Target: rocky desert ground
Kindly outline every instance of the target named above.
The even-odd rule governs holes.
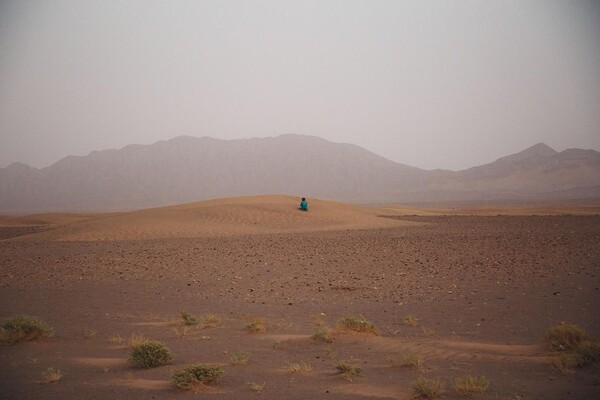
[[[0,399],[173,399],[196,398],[223,399],[412,399],[414,382],[420,378],[443,380],[447,400],[461,398],[454,388],[454,380],[467,375],[484,377],[490,383],[480,399],[600,399],[600,371],[595,364],[564,374],[550,363],[557,356],[544,342],[549,328],[561,323],[575,323],[596,338],[600,331],[600,204],[412,208],[395,205],[369,207],[310,199],[310,212],[297,211],[298,198],[289,196],[259,196],[214,201],[125,213],[97,214],[54,214],[0,218],[0,319],[22,314],[38,316],[55,330],[52,338],[0,346]],[[140,336],[163,342],[174,353],[170,364],[148,369],[134,368],[129,362],[130,340]],[[173,372],[192,363],[212,363],[225,370],[217,383],[192,391],[180,390],[170,381]],[[374,325],[368,332],[355,332],[340,325],[346,317]],[[61,371],[60,381],[47,384],[40,375],[50,367]],[[338,373],[340,364],[361,368],[354,377]],[[196,318],[197,324],[184,325],[181,310]]]

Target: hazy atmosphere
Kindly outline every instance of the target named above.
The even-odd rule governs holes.
[[[16,161],[43,168],[68,155],[85,155],[91,151],[125,146],[133,143],[148,144],[182,135],[228,139],[275,136],[286,133],[313,135],[335,142],[353,143],[392,160],[426,169],[462,169],[486,163],[542,141],[558,151],[573,147],[600,149],[600,2],[594,1],[122,1],[5,1],[0,2],[0,168]]]

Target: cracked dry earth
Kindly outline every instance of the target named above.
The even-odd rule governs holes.
[[[22,313],[39,316],[56,329],[53,339],[0,347],[0,399],[169,399],[174,398],[247,399],[411,399],[411,384],[418,376],[445,380],[447,399],[459,398],[452,388],[453,378],[469,374],[486,377],[490,383],[484,399],[600,399],[600,371],[592,365],[565,377],[551,366],[543,338],[548,328],[562,321],[574,322],[596,336],[600,331],[600,216],[414,216],[394,217],[413,223],[393,228],[286,234],[259,234],[223,237],[124,241],[61,242],[12,239],[0,241],[0,318]],[[147,370],[133,369],[127,362],[128,348],[119,338],[127,339],[132,333],[163,341],[175,355],[172,365]],[[221,364],[226,372],[217,385],[195,394],[177,389],[169,382],[171,371],[197,361]],[[337,331],[333,343],[314,342],[311,337],[318,325],[334,328],[341,317],[358,314],[376,325],[379,335]],[[217,324],[184,327],[177,314],[182,308],[199,319],[210,313],[219,316]],[[360,366],[363,371],[350,382],[338,375],[335,367],[341,360]],[[421,355],[425,365],[419,370],[394,366],[394,360],[403,355]],[[62,370],[63,378],[55,384],[41,384],[40,373],[49,366]],[[252,316],[265,318],[266,332],[250,334],[243,328]],[[246,365],[232,365],[232,354],[244,351],[250,359]],[[310,366],[302,371],[290,372],[290,362]],[[405,323],[407,314],[417,317],[414,327]]]

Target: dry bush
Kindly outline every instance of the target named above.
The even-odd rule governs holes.
[[[311,372],[312,370],[312,366],[304,362],[300,363],[294,363],[286,362],[286,371],[292,373]]]
[[[439,379],[419,378],[412,382],[413,396],[416,398],[425,398],[431,400],[435,399],[440,396],[444,393],[445,385],[443,381]]]
[[[333,343],[334,341],[334,334],[333,330],[327,327],[323,326],[317,328],[312,336],[312,339],[319,342],[329,343]]]
[[[132,334],[131,334],[128,340],[128,347],[133,347],[144,343],[148,341],[149,339],[144,336],[140,334],[134,334],[136,333]]]
[[[118,334],[117,334],[108,338],[108,343],[115,344],[121,344],[125,343],[125,340]]]
[[[404,321],[405,324],[411,326],[416,326],[418,322],[418,319],[413,315],[410,314],[405,316]]]
[[[262,385],[255,382],[248,382],[247,384],[250,389],[257,392],[261,392],[264,387],[265,387],[266,383],[265,381]]]
[[[343,377],[349,381],[353,381],[352,380],[353,377],[358,375],[361,371],[361,368],[355,365],[343,362],[339,362],[336,366],[336,368]]]
[[[231,361],[233,365],[246,365],[249,361],[249,356],[247,353],[243,352],[237,352],[231,357]]]
[[[553,367],[558,370],[561,374],[565,375],[569,375],[575,373],[578,366],[580,365],[581,361],[580,357],[578,355],[571,353],[564,353],[557,356],[551,357],[550,362]]]
[[[171,377],[173,383],[178,387],[182,389],[189,390],[199,389],[206,385],[215,384],[218,378],[223,375],[224,371],[222,367],[210,364],[193,364],[184,368],[176,370]]]
[[[413,368],[420,372],[424,372],[425,366],[424,361],[425,361],[423,357],[419,355],[411,354],[405,354],[395,359],[391,359],[392,367]]]
[[[185,310],[180,310],[179,313],[183,321],[186,326],[190,326],[197,325],[198,323],[197,319]]]
[[[266,321],[262,318],[258,317],[254,317],[249,320],[245,326],[245,328],[248,332],[253,333],[263,332],[266,331]]]
[[[43,371],[41,375],[43,382],[48,383],[52,383],[57,382],[62,378],[62,374],[60,370],[55,369],[51,367],[50,367]]]
[[[0,342],[6,344],[11,344],[19,342],[37,340],[53,336],[54,330],[47,324],[38,318],[33,316],[25,315],[17,315],[6,320],[2,325],[0,331]]]
[[[456,378],[454,382],[454,386],[455,390],[459,396],[468,397],[476,395],[485,393],[486,389],[488,388],[489,384],[488,380],[483,376],[476,377],[468,375]]]
[[[549,348],[554,351],[569,350],[574,350],[583,342],[589,340],[589,335],[581,328],[574,324],[562,323],[549,329],[546,339]]]
[[[205,327],[213,327],[217,325],[220,320],[220,319],[217,315],[213,314],[206,314],[203,318],[203,320]]]
[[[587,340],[580,343],[575,350],[575,353],[579,356],[580,360],[580,366],[584,366],[588,364],[591,364],[600,362],[600,341],[596,340]]]
[[[346,316],[339,322],[338,327],[343,330],[348,330],[358,332],[368,333],[377,335],[378,333],[374,325],[361,316]]]
[[[129,360],[132,365],[139,368],[152,368],[171,363],[173,357],[171,351],[161,342],[157,341],[147,340],[145,342],[132,346],[129,356]]]

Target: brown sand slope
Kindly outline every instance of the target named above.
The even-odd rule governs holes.
[[[33,219],[39,223],[45,223],[49,229],[45,231],[22,236],[21,240],[33,239],[38,240],[65,241],[128,240],[216,236],[341,230],[348,229],[366,229],[394,227],[415,223],[378,217],[379,214],[398,215],[395,211],[365,207],[326,200],[310,199],[310,212],[302,212],[298,210],[299,197],[274,195],[220,199],[175,206],[120,213],[74,216],[40,215]],[[21,218],[24,224],[32,218]]]

